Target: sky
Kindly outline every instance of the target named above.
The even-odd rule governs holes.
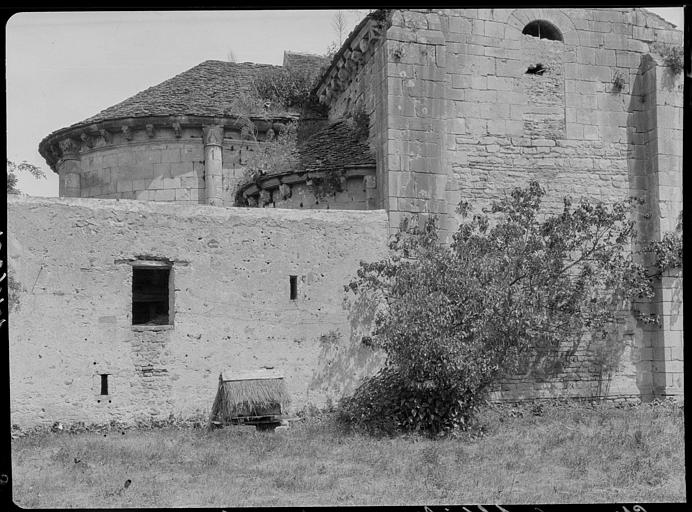
[[[38,180],[28,175],[20,175],[18,186],[22,192],[37,196],[58,196],[58,178],[38,152],[38,143],[51,132],[81,121],[147,88],[160,83],[206,60],[229,60],[281,65],[284,50],[321,54],[339,37],[333,25],[335,10],[296,10],[266,11],[218,11],[46,12],[18,13],[8,20],[6,27],[7,157],[14,162],[27,161],[45,170],[47,178]],[[683,29],[683,8],[651,8],[655,12]],[[368,10],[342,10],[346,21],[345,38]]]

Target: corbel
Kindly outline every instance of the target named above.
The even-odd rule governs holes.
[[[286,199],[290,197],[291,197],[291,189],[290,185],[286,184],[281,184],[278,189],[280,195],[282,199]]]
[[[106,144],[110,144],[112,141],[112,136],[110,132],[108,130],[104,129],[100,129],[99,132],[101,136]]]
[[[82,132],[80,136],[80,138],[85,146],[89,148],[93,148],[94,144],[92,138],[84,132]]]
[[[67,155],[75,155],[79,154],[79,145],[73,138],[67,138],[59,141],[60,154],[62,158]]]
[[[126,125],[121,127],[121,131],[123,135],[124,138],[129,141],[132,140],[133,134],[129,126]]]
[[[271,194],[266,190],[260,190],[259,197],[259,203],[262,207],[263,206],[271,201]]]
[[[172,123],[172,127],[174,131],[176,139],[181,137],[181,128],[180,123],[176,121]]]
[[[154,136],[154,125],[150,123],[145,125],[147,135],[149,138],[153,138]]]

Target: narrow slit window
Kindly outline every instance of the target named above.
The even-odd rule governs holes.
[[[101,379],[101,386],[100,395],[107,395],[109,394],[108,387],[108,374],[102,374],[100,375]]]
[[[297,276],[291,275],[290,277],[289,275],[290,289],[290,300],[297,300]]]
[[[170,285],[171,269],[167,267],[138,267],[134,266],[132,280],[132,325],[170,325]]]

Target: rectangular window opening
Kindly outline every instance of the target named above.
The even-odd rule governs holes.
[[[100,375],[101,379],[101,390],[100,395],[107,395],[109,394],[108,387],[108,374],[102,374]]]
[[[171,325],[170,298],[171,267],[154,266],[142,267],[133,266],[132,285],[132,325]]]
[[[297,276],[291,275],[290,277],[289,275],[290,285],[290,300],[297,300]]]

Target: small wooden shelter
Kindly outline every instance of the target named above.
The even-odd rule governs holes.
[[[255,370],[240,372],[229,370],[222,371],[219,377],[219,383],[217,392],[210,415],[210,428],[220,427],[231,424],[236,425],[240,424],[255,425],[259,428],[271,428],[280,425],[290,402],[290,397],[282,374],[272,369],[263,368]]]

